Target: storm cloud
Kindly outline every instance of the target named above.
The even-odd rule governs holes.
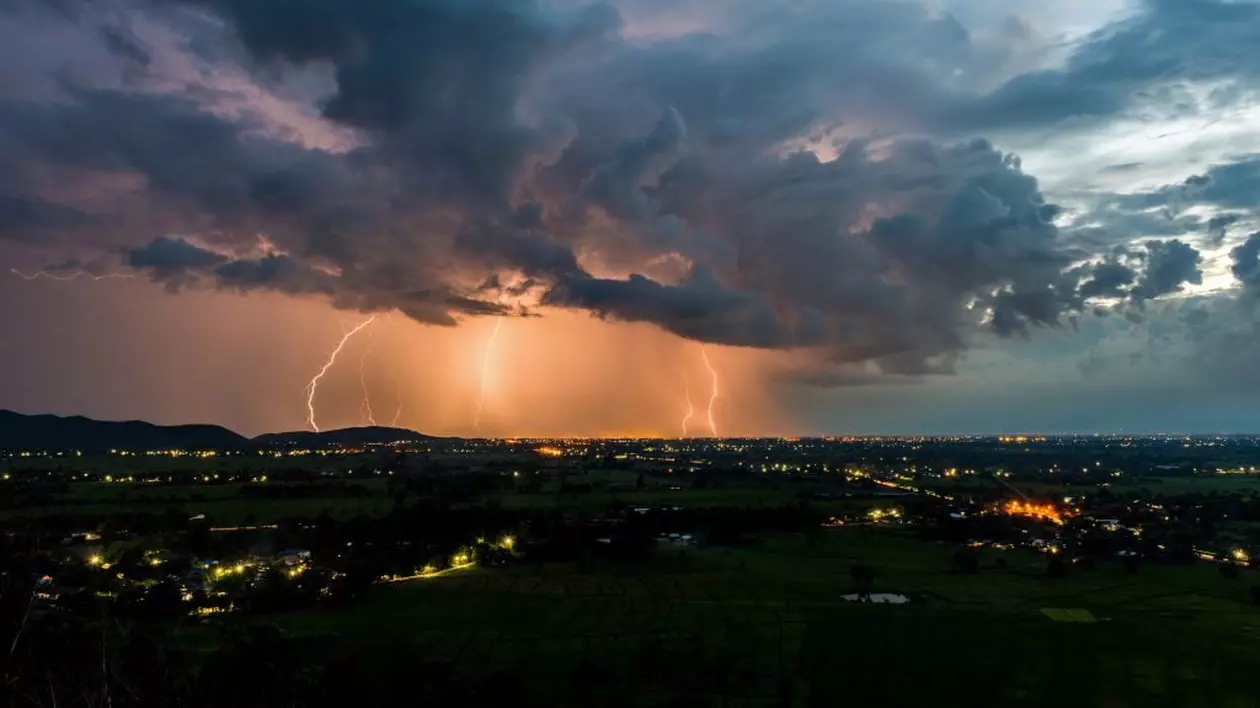
[[[1244,292],[1254,297],[1260,289],[1260,232],[1250,235],[1243,244],[1239,245],[1230,252],[1233,260],[1232,273],[1244,287]]]
[[[1140,299],[1150,299],[1179,291],[1183,284],[1202,284],[1202,276],[1199,253],[1193,248],[1176,239],[1167,241],[1153,241],[1145,243],[1145,252],[1140,256],[1145,263],[1145,270],[1132,291],[1134,297]]]
[[[985,336],[1021,337],[1064,326],[1105,299],[1149,302],[1203,283],[1200,253],[1180,239],[1148,241],[1121,254],[1084,248],[1058,225],[1062,212],[1018,158],[975,134],[1109,115],[1142,105],[1168,80],[1224,80],[1227,70],[1254,69],[1244,50],[1260,39],[1254,4],[1153,1],[1075,45],[1061,68],[1022,71],[1012,48],[1032,33],[1018,18],[1007,18],[1000,52],[953,17],[912,2],[740,4],[721,32],[686,32],[639,41],[614,6],[605,3],[432,0],[185,0],[178,2],[117,0],[116,11],[160,30],[131,31],[126,23],[95,34],[105,51],[127,68],[116,81],[56,71],[57,99],[0,98],[0,237],[107,255],[175,291],[195,287],[321,298],[344,310],[402,312],[421,322],[452,326],[469,317],[574,308],[604,319],[651,324],[697,342],[769,349],[811,349],[831,364],[902,376],[944,371]],[[1254,159],[1247,158],[1170,189],[1119,200],[1130,219],[1182,197],[1230,208],[1254,208]],[[281,107],[240,110],[227,89],[171,81],[159,68],[178,52],[195,67],[211,62]],[[282,108],[350,137],[335,150],[280,124]],[[1238,280],[1251,283],[1249,244],[1234,250]],[[1219,216],[1200,226],[1223,239],[1230,222]],[[1176,236],[1191,227],[1179,223],[1156,235]],[[82,26],[86,15],[69,12],[62,21]],[[802,380],[844,380],[821,373]]]
[[[1225,0],[1141,0],[1134,15],[1096,31],[1075,47],[1062,68],[1034,71],[1016,76],[989,94],[955,112],[955,120],[963,127],[997,129],[1022,126],[1043,126],[1069,119],[1101,119],[1125,112],[1146,112],[1177,116],[1230,105],[1247,93],[1260,87],[1260,67],[1248,48],[1260,44],[1260,4]],[[1183,89],[1190,82],[1217,82],[1217,87],[1204,103]]]

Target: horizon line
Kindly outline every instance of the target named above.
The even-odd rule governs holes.
[[[248,436],[220,423],[157,423],[143,419],[109,420],[93,418],[82,414],[28,413],[0,408],[0,412],[32,418],[40,417],[62,419],[79,418],[104,424],[142,424],[167,428],[190,427],[216,427],[246,440],[252,440],[265,436],[302,435],[323,435],[370,429],[403,431],[436,439],[485,440],[509,441],[520,440],[781,440],[888,439],[943,438],[1030,438],[1019,442],[1035,442],[1035,438],[1106,437],[1260,437],[1260,431],[1187,431],[1157,430],[1130,432],[1122,429],[1083,431],[1040,431],[912,432],[857,432],[707,436],[687,436],[626,433],[576,434],[469,435],[428,433],[404,426],[358,425],[330,429],[319,432],[300,429],[269,431]]]

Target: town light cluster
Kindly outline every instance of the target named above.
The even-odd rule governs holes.
[[[1040,504],[1028,501],[1014,500],[1009,500],[1002,507],[1002,511],[1008,515],[1028,517],[1051,522],[1058,525],[1064,524],[1068,513],[1057,508],[1051,504]]]

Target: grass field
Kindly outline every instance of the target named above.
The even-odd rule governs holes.
[[[315,517],[328,510],[334,518],[345,519],[360,515],[376,516],[386,514],[395,502],[382,480],[365,480],[353,483],[367,488],[369,495],[362,497],[258,498],[240,496],[240,485],[154,485],[91,483],[79,483],[70,485],[70,493],[61,497],[59,501],[45,506],[11,509],[0,512],[0,519],[29,519],[58,514],[68,514],[103,517],[127,513],[162,513],[173,506],[190,516],[204,514],[214,524],[238,524],[251,519],[259,523],[270,523],[289,517]]]
[[[791,503],[796,499],[790,491],[770,489],[684,489],[674,490],[663,487],[640,490],[617,492],[600,491],[578,494],[546,493],[506,493],[494,496],[507,508],[585,508],[591,510],[602,510],[611,503],[620,502],[632,506],[651,506],[672,505],[696,507],[701,506],[778,506]]]
[[[557,705],[664,705],[684,695],[703,705],[748,706],[795,705],[1254,706],[1248,670],[1260,656],[1260,611],[1248,603],[1248,588],[1256,574],[1229,582],[1210,567],[1168,568],[1144,567],[1136,577],[1106,566],[1057,580],[1044,577],[1044,559],[1027,553],[1009,552],[1007,569],[960,576],[949,572],[952,550],[877,530],[841,529],[812,544],[799,537],[773,538],[752,549],[706,549],[679,557],[667,552],[643,567],[606,566],[584,574],[567,564],[464,571],[441,578],[380,587],[364,604],[338,611],[318,610],[275,617],[283,628],[327,644],[450,664],[463,680],[478,681],[503,669],[521,675],[531,698]],[[876,590],[924,593],[927,602],[903,606],[854,605],[838,597],[852,588],[848,568],[856,562],[877,566]],[[1064,624],[1047,619],[1041,608],[1083,608],[1106,620],[1092,624]]]
[[[315,517],[327,510],[334,518],[345,519],[361,515],[378,516],[388,513],[395,503],[383,480],[367,479],[349,483],[367,488],[369,495],[362,497],[268,498],[241,497],[238,484],[169,485],[157,486],[125,484],[75,483],[60,502],[44,506],[12,509],[0,512],[0,519],[30,519],[55,514],[78,514],[104,517],[115,514],[140,512],[161,513],[172,506],[191,516],[204,513],[215,524],[236,524],[251,519],[259,523],[270,523],[289,517]],[[504,492],[471,502],[477,504],[495,501],[510,509],[561,509],[598,514],[615,502],[636,506],[675,505],[689,507],[727,506],[777,506],[796,503],[791,491],[770,489],[671,489],[667,487],[650,487],[643,490],[570,494],[548,491],[533,493]],[[837,501],[813,504],[816,508],[832,513],[852,507],[854,502]]]
[[[1019,482],[1015,486],[1026,494],[1054,497],[1083,493],[1096,492],[1104,488],[1116,494],[1127,493],[1143,490],[1155,495],[1177,495],[1193,493],[1210,494],[1214,492],[1221,494],[1245,493],[1249,492],[1260,493],[1260,475],[1218,475],[1194,477],[1173,477],[1129,479],[1123,478],[1108,480],[1105,487],[1100,484],[1073,485],[1057,484],[1051,481]],[[952,480],[933,480],[924,486],[947,492],[953,488],[983,485],[1004,492],[1008,489],[995,480],[982,478],[965,478],[956,482]]]
[[[345,498],[254,499],[233,498],[148,505],[138,505],[134,503],[111,503],[60,505],[56,504],[44,507],[15,509],[0,513],[0,520],[32,519],[61,514],[90,516],[103,518],[120,514],[143,512],[159,514],[173,506],[189,516],[205,514],[210,523],[217,525],[232,525],[251,521],[257,523],[271,523],[288,518],[314,518],[327,510],[334,518],[343,520],[362,515],[380,516],[389,512],[393,505],[393,500],[383,495],[359,499]]]

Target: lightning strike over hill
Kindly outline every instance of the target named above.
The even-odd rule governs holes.
[[[714,407],[719,395],[719,387],[718,374],[711,364],[705,349],[701,346],[701,352],[704,363],[711,376],[712,388],[707,410],[708,424],[713,437],[719,437],[714,415]]]
[[[687,412],[681,423],[682,431],[682,437],[687,439],[688,435],[689,423],[694,416],[695,410],[693,402],[691,398],[690,391],[689,382],[684,371],[683,379],[684,385],[684,392],[687,408]]]
[[[394,382],[396,391],[396,407],[390,425],[392,427],[398,427],[399,421],[403,408],[403,400],[402,387],[397,378],[396,374],[391,371],[391,380]]]
[[[398,373],[396,364],[392,360],[387,369],[387,374],[395,391],[396,404],[395,409],[390,425],[395,428],[398,427],[400,417],[403,411],[404,404],[403,385]],[[392,328],[396,331],[398,326],[398,321],[391,312],[387,317]]]
[[[365,366],[368,359],[374,349],[374,345],[363,352],[360,359],[359,368],[359,379],[363,396],[361,403],[361,413],[367,423],[374,427],[377,425],[373,412],[370,399],[370,394],[366,378]]]
[[[487,341],[483,352],[478,400],[474,422],[475,429],[479,432],[481,431],[481,420],[484,410],[485,396],[489,378],[489,369],[492,357],[494,345],[500,331],[503,322],[502,318],[498,318]]]
[[[377,316],[372,315],[344,334],[337,346],[331,353],[322,367],[311,380],[306,387],[308,412],[307,425],[315,432],[321,432],[317,424],[314,406],[314,401],[319,383],[331,367],[335,364],[337,357],[350,339],[374,322]]]

